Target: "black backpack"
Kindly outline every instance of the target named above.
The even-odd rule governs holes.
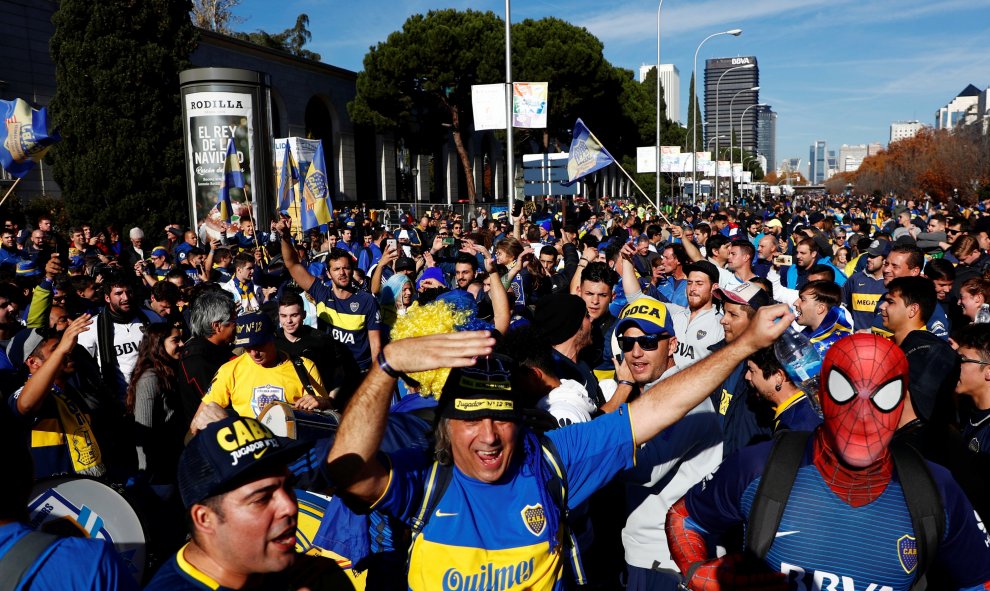
[[[811,432],[783,431],[775,435],[773,446],[759,484],[746,528],[746,553],[762,562],[774,540],[801,461],[804,456]],[[938,546],[944,535],[945,513],[937,486],[922,457],[912,447],[894,442],[890,448],[896,470],[910,515],[913,529],[917,538],[918,564],[912,591],[922,591],[928,587],[925,574],[937,554]]]

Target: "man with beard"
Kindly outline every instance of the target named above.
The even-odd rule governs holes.
[[[901,277],[917,277],[921,274],[924,263],[924,255],[917,246],[901,244],[893,247],[886,258],[882,269],[885,291],[892,280]],[[948,340],[951,327],[949,320],[942,306],[936,302],[934,310],[927,319],[927,330],[933,334],[944,340]],[[886,338],[892,338],[894,333],[885,326],[880,307],[882,303],[882,297],[875,308],[876,313],[870,329],[873,333]]]
[[[671,317],[677,338],[673,352],[673,363],[680,369],[691,365],[710,354],[710,348],[724,339],[724,332],[720,323],[721,315],[712,304],[712,289],[718,285],[718,271],[709,261],[701,261],[684,266],[687,307],[668,303],[665,308]],[[623,264],[622,271],[623,288],[630,294],[628,303],[634,303],[643,294],[638,288],[633,270],[629,264]],[[629,254],[627,248],[622,255]]]
[[[143,327],[148,323],[148,319],[139,307],[139,301],[134,297],[132,281],[123,273],[110,275],[103,286],[105,307],[94,319],[94,330],[89,330],[79,335],[79,345],[86,349],[99,365],[104,382],[117,399],[123,402],[138,355],[138,349],[144,334]]]
[[[286,268],[297,285],[311,294],[317,303],[317,312],[320,324],[336,340],[348,348],[354,360],[362,371],[367,371],[381,347],[381,335],[382,324],[377,300],[369,292],[353,290],[351,272],[355,261],[348,252],[337,248],[331,249],[326,262],[331,284],[316,278],[299,262],[290,234],[290,220],[283,216],[275,226],[282,238],[282,255]]]

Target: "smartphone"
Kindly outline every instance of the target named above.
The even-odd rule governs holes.
[[[443,245],[448,246],[452,246],[455,244],[455,240],[457,240],[453,237],[443,237],[442,240]]]
[[[792,265],[792,256],[790,255],[779,254],[774,257],[773,262],[775,265],[784,266],[788,266]]]
[[[397,247],[397,240],[395,239],[387,239],[387,248],[392,249],[396,249]]]

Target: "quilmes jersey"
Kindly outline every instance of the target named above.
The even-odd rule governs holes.
[[[812,462],[811,443],[798,471],[774,541],[764,560],[771,570],[787,575],[790,589],[797,591],[840,589],[863,591],[906,591],[911,588],[918,564],[917,541],[897,473],[877,500],[861,507],[852,507],[840,499],[828,486]],[[742,450],[686,495],[691,529],[717,534],[736,524],[747,522],[771,447],[771,443],[761,443]],[[990,580],[990,537],[971,505],[945,468],[929,463],[929,468],[939,490],[946,513],[945,534],[939,545],[936,560],[955,580],[957,588],[968,590],[984,589],[983,582]]]
[[[876,279],[861,271],[853,274],[843,287],[843,300],[852,315],[854,330],[865,329],[873,324],[878,303],[887,291],[882,278]]]
[[[371,353],[368,330],[380,331],[383,327],[378,303],[372,294],[361,291],[354,292],[346,299],[338,299],[334,294],[331,286],[321,280],[316,280],[308,290],[317,303],[316,309],[320,326],[334,338],[349,350],[361,370],[369,369],[371,362]]]
[[[516,460],[502,479],[494,483],[485,483],[469,477],[455,467],[447,489],[420,535],[415,539],[410,555],[408,586],[412,591],[520,591],[524,589],[547,591],[564,589],[563,572],[565,547],[560,543],[551,555],[546,536],[546,519],[535,477],[524,464]],[[568,504],[571,509],[587,500],[592,493],[612,479],[621,470],[634,467],[635,445],[626,405],[616,411],[592,421],[549,432],[545,435],[553,441],[566,471]],[[392,462],[388,488],[374,508],[409,522],[420,508],[429,468],[409,468],[407,462]],[[520,445],[515,453],[523,454]]]

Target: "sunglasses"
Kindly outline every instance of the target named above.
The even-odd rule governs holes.
[[[643,351],[653,351],[657,349],[660,341],[669,338],[665,335],[642,335],[637,337],[630,337],[622,336],[617,339],[623,352],[627,353],[633,350],[634,347],[637,343]]]

